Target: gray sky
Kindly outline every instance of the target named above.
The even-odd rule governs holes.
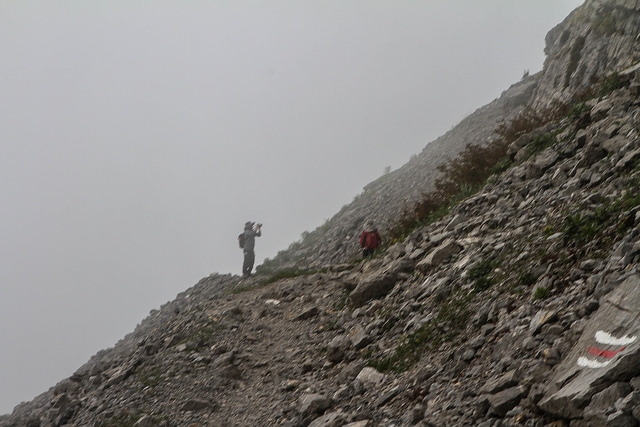
[[[494,99],[525,72],[542,69],[545,33],[583,2],[579,0],[483,0],[377,1],[373,0],[243,1],[50,1],[2,0],[0,4],[0,414],[44,391],[73,372],[99,350],[113,345],[150,312],[212,272],[240,274],[242,258],[235,239],[247,219],[264,222],[263,237],[255,244],[258,264],[326,221],[388,167],[396,168],[471,112]]]

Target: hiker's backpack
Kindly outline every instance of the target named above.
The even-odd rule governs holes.
[[[239,233],[238,239],[238,243],[240,248],[243,249],[245,244],[245,239],[244,232],[240,234]]]

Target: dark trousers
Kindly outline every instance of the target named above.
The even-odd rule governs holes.
[[[244,258],[242,270],[243,272],[243,276],[250,276],[252,271],[255,260],[255,255],[254,251],[245,251],[244,254]]]
[[[370,249],[364,248],[363,251],[363,258],[366,258],[373,255],[375,251],[375,249]]]

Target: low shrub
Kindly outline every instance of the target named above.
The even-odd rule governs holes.
[[[443,174],[434,182],[434,190],[430,193],[424,194],[422,199],[415,204],[411,210],[406,209],[389,233],[392,241],[401,240],[418,226],[435,222],[448,214],[451,208],[461,201],[478,192],[492,174],[501,172],[510,167],[510,162],[506,155],[508,145],[504,139],[498,139],[484,146],[474,145],[468,145],[458,156],[437,168]]]
[[[544,286],[540,286],[535,289],[533,296],[533,299],[538,300],[546,298],[550,293],[550,289]]]
[[[292,278],[311,275],[324,271],[325,270],[308,269],[288,268],[286,269],[278,270],[274,272],[269,276],[261,280],[260,283],[262,285],[266,285],[283,279]]]
[[[162,376],[163,372],[159,367],[151,367],[149,368],[143,368],[137,375],[139,382],[145,387],[154,387],[160,384],[162,380]]]
[[[223,326],[215,322],[210,322],[202,326],[198,326],[198,328],[190,332],[185,338],[180,341],[180,344],[186,344],[188,351],[195,351],[200,349],[209,347],[215,343],[215,338],[223,328]]]
[[[492,274],[497,264],[493,259],[489,259],[478,262],[468,270],[468,278],[474,283],[474,290],[479,291],[477,292],[483,291],[491,287],[495,283],[495,279]]]
[[[525,271],[527,272],[523,272],[518,276],[517,283],[518,285],[525,286],[530,286],[534,284],[536,282],[537,278],[531,271]]]
[[[371,358],[367,364],[382,372],[394,371],[398,373],[403,372],[419,361],[426,351],[435,349],[446,342],[454,342],[464,330],[470,317],[469,303],[473,297],[472,293],[457,291],[439,306],[438,314],[432,319],[412,333],[405,336],[391,355],[379,358]]]

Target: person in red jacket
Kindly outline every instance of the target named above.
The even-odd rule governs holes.
[[[360,246],[363,250],[363,258],[366,258],[372,255],[375,251],[381,244],[381,238],[377,230],[377,229],[371,221],[366,223],[366,224],[364,229],[361,234],[360,239]]]

